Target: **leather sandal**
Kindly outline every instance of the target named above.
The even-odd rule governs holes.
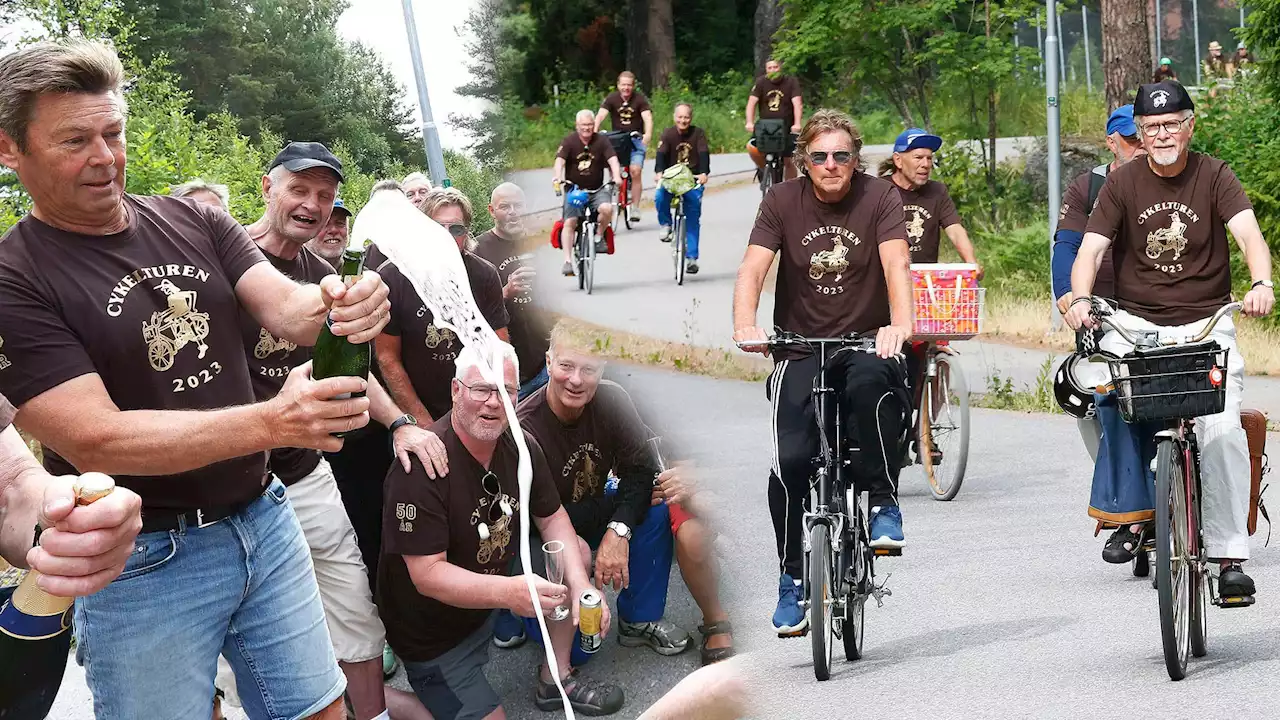
[[[702,643],[700,648],[701,660],[703,667],[732,657],[736,653],[733,645],[720,648],[708,648],[708,640],[715,635],[732,635],[732,627],[730,621],[727,620],[699,626],[698,630],[702,637]]]

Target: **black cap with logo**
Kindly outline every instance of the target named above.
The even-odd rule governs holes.
[[[1159,115],[1187,110],[1194,110],[1194,103],[1190,95],[1182,85],[1175,81],[1165,81],[1160,83],[1144,84],[1139,86],[1134,102],[1134,116],[1141,116]]]
[[[267,169],[268,173],[275,168],[282,165],[291,172],[299,172],[309,169],[319,167],[327,168],[336,174],[340,182],[345,182],[342,170],[342,163],[329,150],[324,144],[317,142],[291,142],[273,159]]]

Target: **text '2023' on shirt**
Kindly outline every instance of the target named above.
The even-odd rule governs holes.
[[[545,355],[549,347],[549,337],[550,325],[544,313],[535,305],[532,290],[524,290],[513,297],[504,299],[508,317],[508,331],[519,362],[520,382],[524,384],[539,374],[545,366]],[[505,288],[511,276],[516,270],[530,265],[520,242],[505,239],[490,230],[477,237],[474,253],[494,266],[498,274],[500,287]]]
[[[432,417],[438,419],[452,407],[451,382],[456,370],[455,361],[463,346],[453,331],[436,325],[432,311],[428,309],[410,282],[393,263],[387,262],[384,254],[375,245],[370,247],[366,266],[377,270],[388,287],[391,306],[391,316],[383,332],[401,339],[400,360],[419,399]],[[479,311],[494,331],[506,327],[509,320],[502,295],[502,286],[496,270],[490,263],[471,253],[462,251],[462,259],[473,298]]]
[[[278,395],[291,369],[311,359],[312,348],[298,345],[282,338],[277,338],[247,313],[241,312],[241,330],[255,395],[260,402],[270,399]],[[269,470],[286,485],[291,485],[311,473],[322,459],[320,451],[304,448],[277,448],[270,451]],[[285,276],[301,284],[317,284],[327,275],[334,274],[333,267],[303,246],[294,259],[287,260],[263,251],[269,262]]]
[[[500,437],[487,469],[470,454],[452,426],[452,415],[446,415],[431,427],[446,447],[449,472],[444,478],[429,479],[416,457],[408,474],[399,463],[393,463],[385,483],[382,554],[378,570],[377,602],[390,645],[403,660],[423,663],[444,654],[482,626],[493,609],[461,609],[420,594],[411,577],[404,556],[429,556],[443,553],[447,562],[470,572],[492,576],[507,576],[511,561],[518,555],[521,533],[517,446],[509,430]],[[531,518],[548,518],[560,508],[560,502],[543,454],[535,439],[525,436],[533,472],[529,509]],[[488,537],[482,541],[478,527],[482,523],[488,527]],[[503,501],[512,515],[502,513]]]
[[[902,200],[906,233],[913,263],[938,263],[940,247],[940,236],[942,230],[961,221],[945,185],[939,181],[930,180],[917,189],[907,190],[895,185]]]
[[[206,410],[253,403],[255,399],[240,330],[241,308],[233,288],[248,269],[266,258],[229,214],[184,199],[125,195],[128,228],[110,236],[85,236],[53,228],[28,214],[0,240],[0,330],[5,361],[0,368],[0,391],[19,407],[48,390],[83,375],[98,373],[112,401],[121,410]],[[245,501],[261,493],[265,472],[265,452],[174,475],[144,477],[115,475],[116,482],[140,494],[145,509],[192,509]],[[48,448],[44,461],[52,473],[72,473],[71,465]]]
[[[1230,249],[1225,224],[1238,213],[1252,208],[1237,177],[1223,161],[1192,151],[1182,172],[1171,178],[1158,177],[1143,158],[1110,172],[1087,224],[1087,231],[1110,237],[1114,241],[1115,298],[1121,308],[1161,326],[1182,325],[1205,319],[1231,300]]]
[[[556,156],[566,162],[565,179],[579,188],[586,190],[596,190],[604,184],[608,167],[608,159],[617,157],[615,150],[605,136],[599,133],[593,134],[588,144],[584,142],[576,133],[571,133],[562,140]]]
[[[901,198],[891,182],[855,171],[849,192],[836,204],[818,201],[808,176],[775,185],[762,202],[749,243],[780,254],[775,294],[774,325],[784,330],[808,336],[830,337],[873,331],[891,322],[887,288],[878,248],[884,242],[906,239]],[[779,358],[795,355],[784,352]]]

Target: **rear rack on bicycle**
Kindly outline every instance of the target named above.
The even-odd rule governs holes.
[[[1122,418],[1128,423],[1187,419],[1220,413],[1225,409],[1228,350],[1221,348],[1216,341],[1201,344],[1137,350],[1119,359],[1108,360]]]
[[[913,339],[941,339],[960,340],[972,338],[982,332],[985,306],[985,289],[977,286],[977,265],[967,264],[913,263],[911,267],[914,313]]]

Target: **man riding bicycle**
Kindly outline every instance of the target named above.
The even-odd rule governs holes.
[[[577,112],[574,132],[565,137],[558,148],[553,170],[553,184],[558,195],[565,180],[583,190],[594,191],[604,185],[604,170],[607,164],[614,187],[620,184],[620,168],[616,153],[606,138],[595,131],[595,118],[590,110],[584,109]],[[611,193],[608,189],[593,193],[585,207],[578,207],[569,201],[569,193],[564,193],[565,199],[562,214],[564,224],[561,234],[561,244],[565,259],[562,274],[571,277],[575,274],[572,254],[579,218],[587,217],[590,210],[598,213],[599,225],[607,231],[612,218],[613,210]],[[604,232],[597,240],[597,252],[604,252]]]
[[[635,90],[636,78],[629,70],[618,75],[617,90],[604,99],[594,118],[594,130],[599,132],[605,117],[610,117],[612,130],[616,132],[641,132],[641,138],[631,138],[632,150],[628,159],[631,193],[629,213],[631,222],[637,222],[639,218],[638,210],[642,195],[642,170],[646,152],[653,131],[653,119],[651,106],[644,94]]]
[[[695,176],[698,185],[681,196],[686,220],[686,241],[687,273],[696,274],[698,270],[701,200],[708,178],[710,166],[710,151],[705,132],[692,124],[692,106],[688,103],[680,103],[675,107],[673,119],[675,124],[664,131],[660,138],[655,161],[655,172],[660,178],[666,169],[678,164],[683,164],[690,168]],[[661,241],[668,242],[672,241],[672,223],[670,210],[672,195],[660,184],[655,193],[655,204],[663,231]]]
[[[1178,336],[1196,334],[1216,310],[1231,301],[1231,272],[1227,228],[1242,250],[1254,282],[1243,301],[1245,315],[1266,316],[1274,305],[1270,255],[1250,203],[1237,177],[1223,161],[1188,150],[1194,130],[1194,103],[1184,87],[1174,81],[1139,86],[1134,112],[1147,155],[1146,162],[1133,162],[1111,171],[1090,217],[1080,250],[1071,272],[1073,300],[1065,319],[1073,329],[1098,326],[1090,311],[1090,296],[1102,258],[1114,241],[1115,298],[1120,309],[1112,319],[1128,329]],[[1207,556],[1220,563],[1219,593],[1224,598],[1252,598],[1255,582],[1241,570],[1241,563],[1249,558],[1247,523],[1251,471],[1246,436],[1239,419],[1245,371],[1232,320],[1224,316],[1209,337],[1229,352],[1225,411],[1196,419],[1196,433],[1201,446],[1203,532]],[[1103,337],[1100,349],[1122,356],[1133,349],[1114,329]]]
[[[760,109],[760,119],[782,120],[791,137],[783,154],[784,159],[792,158],[793,136],[799,132],[803,114],[803,104],[798,80],[793,76],[783,76],[781,62],[770,58],[766,63],[766,73],[755,79],[745,110],[745,130],[754,136],[748,143],[748,152],[757,167],[763,172],[765,161],[764,155],[757,150],[755,138],[756,110]],[[795,179],[798,169],[795,164],[783,161],[784,179]]]
[[[901,549],[905,544],[896,490],[901,459],[900,444],[909,414],[901,352],[911,333],[911,295],[908,248],[900,198],[890,182],[859,172],[862,138],[849,115],[825,108],[814,114],[798,137],[797,156],[803,162],[801,179],[776,186],[762,202],[737,279],[734,296],[734,341],[765,341],[766,332],[755,324],[760,295],[775,255],[781,255],[776,284],[774,323],[778,329],[812,337],[834,337],[876,331],[876,354],[848,351],[837,354],[829,366],[829,376],[841,398],[847,436],[860,450],[858,479],[870,492],[870,546]],[[800,606],[803,524],[815,456],[820,452],[811,386],[820,368],[814,355],[790,349],[775,351],[775,367],[765,385],[773,407],[774,454],[769,483],[769,504],[775,531],[781,573],[778,605],[772,621],[780,636],[806,630],[809,620]]]

